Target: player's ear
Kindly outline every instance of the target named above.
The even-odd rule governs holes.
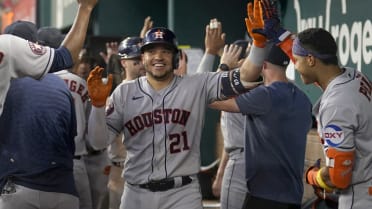
[[[316,61],[314,56],[310,54],[309,55],[308,54],[306,58],[307,64],[311,67],[313,67],[314,66]]]

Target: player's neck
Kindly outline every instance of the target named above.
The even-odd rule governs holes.
[[[328,69],[326,70],[322,69],[320,70],[324,70],[323,75],[320,77],[319,82],[318,82],[322,90],[325,91],[328,86],[333,80],[344,72],[344,70],[338,66],[331,66],[333,67],[328,67]]]
[[[174,77],[174,76],[172,73],[170,76],[165,78],[164,80],[162,79],[158,79],[151,76],[147,76],[147,80],[150,85],[154,90],[158,91],[165,88],[170,84]]]

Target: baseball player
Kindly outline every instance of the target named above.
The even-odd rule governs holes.
[[[11,35],[1,35],[0,38],[0,101],[0,115],[1,115],[6,95],[9,88],[9,81],[13,78],[28,76],[39,79],[49,71],[54,72],[63,69],[70,68],[76,60],[79,52],[84,42],[88,25],[88,21],[92,10],[97,2],[97,0],[78,0],[79,7],[76,19],[61,48],[54,50],[47,47],[42,47],[36,44]]]
[[[76,119],[77,129],[77,134],[74,139],[75,145],[75,150],[73,163],[74,167],[73,168],[74,178],[79,197],[79,209],[92,209],[92,199],[90,191],[90,184],[85,163],[84,161],[84,157],[87,153],[86,138],[84,137],[86,133],[87,121],[88,102],[89,98],[86,83],[86,81],[76,75],[72,73],[67,69],[56,72],[55,74],[64,80],[73,97],[74,101]],[[37,30],[38,36],[38,42],[53,48],[55,48],[59,46],[63,40],[64,36],[58,29],[51,27],[44,27]]]
[[[0,121],[1,147],[0,186],[1,190],[0,197],[0,207],[9,209],[18,208],[78,208],[79,203],[72,172],[72,160],[75,147],[73,139],[76,133],[76,120],[72,97],[63,81],[54,74],[47,74],[40,82],[29,78],[23,78],[12,80],[4,107],[4,111]],[[6,28],[5,32],[13,34],[36,43],[36,26],[29,22],[19,21]]]
[[[370,121],[372,117],[371,92],[371,82],[366,76],[354,69],[338,66],[337,45],[330,32],[320,28],[309,28],[299,33],[295,39],[289,38],[290,32],[279,26],[275,15],[269,17],[266,21],[272,25],[265,24],[266,36],[278,44],[287,52],[292,52],[296,70],[300,73],[302,81],[306,84],[316,83],[323,91],[323,95],[319,99],[313,110],[317,120],[318,132],[322,142],[326,159],[325,167],[316,166],[309,168],[306,174],[306,179],[309,184],[322,188],[326,192],[339,192],[338,209],[351,209],[372,208],[372,169],[371,164],[372,158],[371,133],[372,125]],[[266,3],[263,7],[263,12],[272,10],[272,5]]]
[[[120,132],[124,132],[124,143],[127,150],[127,156],[124,167],[125,189],[121,201],[121,208],[129,209],[134,208],[188,208],[202,209],[202,200],[198,181],[196,176],[200,168],[200,145],[201,133],[206,106],[210,102],[230,96],[256,86],[258,83],[252,83],[246,80],[243,85],[241,79],[231,79],[241,75],[239,70],[223,73],[203,73],[188,75],[182,77],[176,76],[172,70],[177,68],[177,56],[178,50],[174,33],[168,29],[159,27],[151,29],[147,32],[141,47],[142,61],[146,70],[146,76],[118,86],[111,95],[105,118],[105,97],[109,94],[110,87],[102,83],[101,76],[102,68],[97,68],[92,71],[88,80],[88,90],[94,106],[89,119],[88,134],[101,142],[103,147],[108,143],[102,140],[109,136],[110,144]],[[238,56],[240,52],[238,48],[231,48],[229,56]]]
[[[108,148],[108,155],[112,165],[110,171],[108,187],[110,192],[109,194],[110,200],[109,209],[116,209],[120,207],[121,197],[124,190],[124,180],[122,174],[124,166],[124,162],[126,157],[126,152],[123,142],[123,136],[121,133],[113,142]],[[120,42],[118,50],[122,67],[125,72],[125,78],[121,83],[126,83],[136,79],[141,76],[145,75],[145,70],[142,63],[141,58],[141,54],[140,47],[142,43],[142,39],[138,37],[128,37]]]
[[[216,197],[220,197],[221,208],[224,209],[233,208],[237,208],[241,209],[243,204],[247,189],[245,181],[244,141],[244,125],[245,117],[240,113],[231,113],[222,111],[220,120],[222,133],[224,140],[224,147],[215,180],[213,182],[212,189],[213,193]],[[225,36],[222,32],[222,24],[216,19],[211,19],[209,24],[206,26],[205,45],[206,51],[198,68],[198,72],[205,72],[212,71],[215,58],[218,56],[225,43],[224,38]],[[242,53],[239,58],[239,62],[246,56],[246,52],[249,51],[248,41],[239,40],[232,43],[243,47],[242,48]]]
[[[371,136],[372,137],[370,121],[372,117],[371,92],[372,86],[370,81],[366,76],[354,69],[345,67],[338,67],[337,50],[337,45],[330,33],[322,29],[311,28],[299,33],[293,44],[293,56],[296,62],[295,66],[305,84],[317,82],[324,92],[314,109],[315,114],[318,122],[318,132],[324,144],[324,151],[326,159],[326,166],[321,168],[317,167],[310,168],[307,173],[307,183],[323,188],[326,192],[339,191],[339,209],[351,208],[355,209],[372,207],[372,169],[370,165],[372,158]],[[310,66],[315,69],[322,69],[316,75],[308,74],[308,69]],[[319,36],[321,43],[317,41]]]
[[[219,167],[214,181],[212,186],[214,195],[220,196],[221,209],[241,209],[244,201],[245,196],[248,190],[246,185],[245,174],[244,135],[244,124],[245,118],[243,114],[239,113],[233,113],[221,111],[221,120],[220,118],[221,130],[224,141],[224,147]],[[238,60],[245,59],[245,52],[249,50],[249,41],[238,40],[233,43],[242,47],[242,53]]]

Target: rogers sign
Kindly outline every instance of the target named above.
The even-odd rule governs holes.
[[[341,65],[355,65],[354,67],[361,71],[363,66],[371,63],[372,59],[372,22],[368,19],[370,16],[370,11],[368,11],[372,6],[372,2],[368,1],[360,0],[346,1],[348,0],[321,0],[309,1],[293,0],[293,7],[296,18],[297,32],[303,31],[304,29],[312,27],[318,27],[326,29],[334,36],[339,48],[339,59]],[[364,69],[365,72],[368,69]]]

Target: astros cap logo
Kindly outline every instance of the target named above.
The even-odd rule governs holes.
[[[164,39],[163,34],[165,33],[159,30],[154,33],[155,35],[155,39]]]

